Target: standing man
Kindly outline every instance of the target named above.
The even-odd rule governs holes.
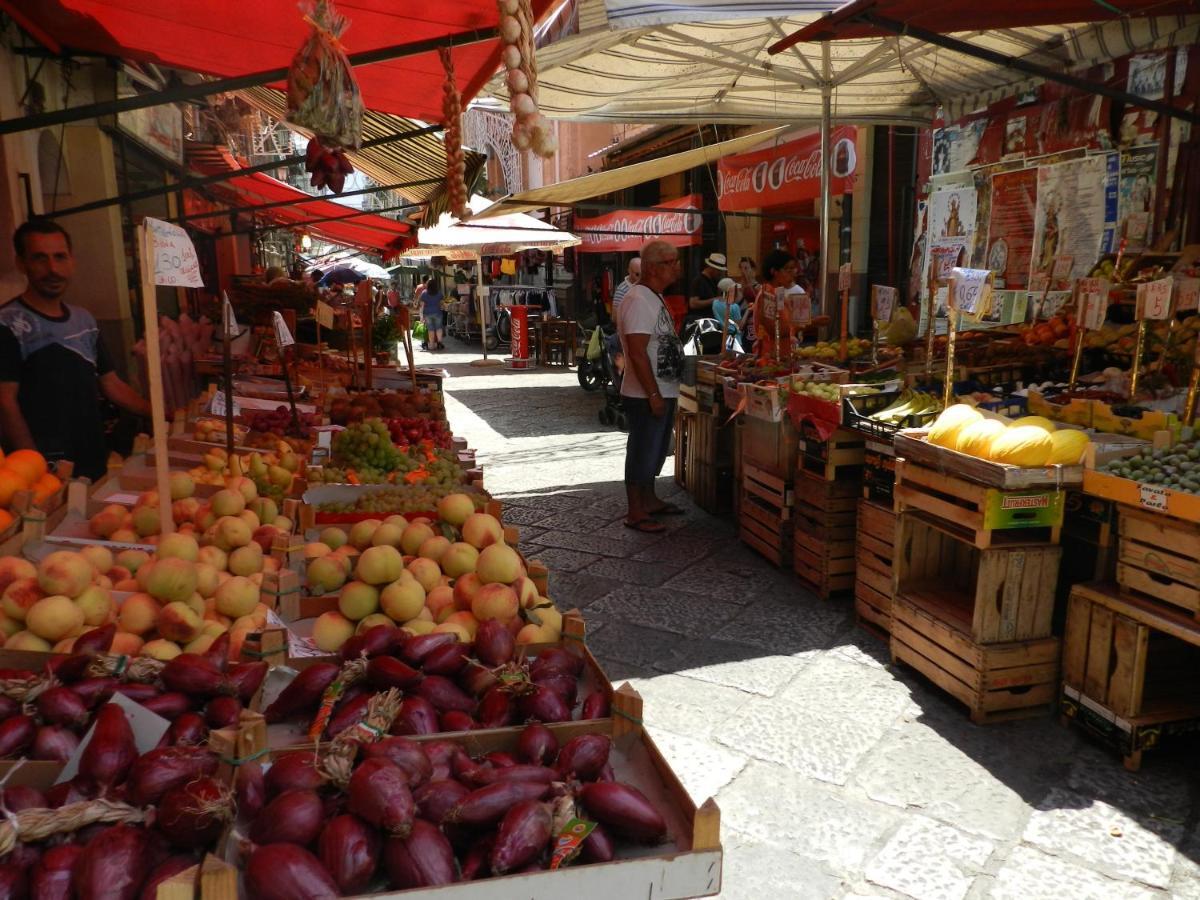
[[[62,301],[76,268],[69,234],[49,218],[32,218],[16,230],[13,237],[18,266],[28,279],[27,290],[0,308],[0,435],[7,450],[36,449],[49,461],[68,459],[74,463],[74,474],[96,479],[105,473],[107,457],[100,403],[101,393],[118,406],[139,416],[150,416],[150,405],[116,374],[91,312]]]
[[[727,264],[726,255],[719,253],[712,253],[705,259],[701,273],[692,281],[688,304],[688,312],[685,323],[701,318],[711,317],[713,301],[721,298],[721,293],[718,287],[718,280],[727,274]]]
[[[635,256],[628,262],[627,276],[616,288],[612,302],[612,314],[614,322],[619,322],[619,309],[620,305],[631,288],[641,281],[641,257]]]
[[[660,500],[655,494],[654,485],[668,454],[683,361],[683,349],[661,293],[678,278],[679,259],[677,250],[666,241],[654,240],[644,246],[641,253],[642,280],[625,294],[618,319],[619,334],[625,353],[625,370],[621,388],[622,401],[629,425],[625,471],[628,511],[625,526],[646,533],[660,533],[666,529],[653,516],[682,512],[678,507]]]

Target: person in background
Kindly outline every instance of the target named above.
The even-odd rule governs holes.
[[[766,358],[775,354],[776,342],[776,318],[779,317],[778,327],[781,355],[784,347],[790,347],[790,332],[791,324],[788,306],[784,299],[788,289],[795,285],[797,262],[793,255],[782,249],[775,249],[764,258],[762,270],[764,281],[756,301],[754,319],[756,329],[755,347],[760,357]]]
[[[612,315],[614,322],[619,322],[619,307],[625,296],[632,287],[640,282],[641,276],[641,257],[635,256],[628,262],[627,276],[615,289],[612,301]]]
[[[444,326],[444,316],[442,305],[444,299],[439,282],[436,277],[431,277],[426,284],[426,289],[421,297],[421,304],[423,319],[426,326],[426,340],[421,349],[429,350],[440,350],[445,349],[442,342]]]
[[[625,370],[621,388],[622,404],[628,420],[625,477],[628,507],[625,526],[646,533],[660,533],[666,529],[654,516],[682,513],[680,508],[656,497],[654,484],[668,455],[683,362],[683,348],[661,293],[677,279],[679,263],[678,251],[666,241],[654,240],[645,245],[640,253],[643,274],[641,282],[630,289],[623,299],[618,331],[625,351]]]
[[[726,323],[726,334],[739,335],[744,326],[745,314],[740,303],[737,302],[738,283],[732,277],[721,278],[717,285],[721,295],[719,299],[714,300],[712,310],[715,321]]]
[[[0,434],[6,450],[37,449],[49,462],[64,459],[74,462],[74,475],[97,479],[106,473],[107,454],[100,400],[101,394],[121,408],[142,417],[151,415],[150,405],[113,371],[112,363],[92,314],[83,308],[62,302],[76,270],[70,236],[61,226],[49,219],[32,218],[17,229],[13,238],[18,266],[29,281],[26,291],[0,308]]]
[[[288,281],[287,271],[282,266],[269,266],[264,273],[264,284],[271,285],[278,281]]]
[[[720,253],[713,253],[705,258],[701,272],[692,282],[688,302],[688,310],[684,323],[712,316],[712,302],[720,295],[716,281],[727,273],[727,261],[725,255]]]

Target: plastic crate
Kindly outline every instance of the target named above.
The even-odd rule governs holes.
[[[937,411],[907,416],[896,424],[887,423],[869,418],[872,414],[885,408],[895,401],[901,392],[895,391],[876,394],[843,397],[842,425],[860,432],[871,438],[890,444],[897,431],[906,428],[919,428],[933,421],[938,415]]]

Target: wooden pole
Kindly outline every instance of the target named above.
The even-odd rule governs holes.
[[[1197,393],[1200,388],[1200,352],[1197,352],[1190,379],[1184,413],[1184,425],[1190,427],[1194,421],[1197,402]]]
[[[223,373],[225,396],[225,409],[226,445],[227,459],[231,461],[234,454],[233,404],[233,381],[231,351],[231,339],[222,315],[223,349]]]
[[[142,304],[147,358],[147,365],[155,455],[156,484],[159,498],[160,535],[172,534],[174,530],[169,482],[169,460],[168,441],[159,339],[154,258],[154,236],[146,222],[139,225],[138,248],[140,258]]]
[[[840,361],[844,364],[847,359],[848,319],[848,304],[849,292],[848,288],[840,291],[841,309],[840,336],[840,346],[839,355]]]
[[[927,379],[932,379],[935,338],[935,328],[936,294],[938,281],[936,275],[936,259],[931,259],[930,265],[931,267],[929,281],[929,297],[927,319],[925,374]]]
[[[943,409],[947,409],[952,405],[954,397],[954,369],[956,342],[956,312],[955,297],[956,279],[953,275],[948,282],[947,311],[948,328],[947,333],[947,354],[945,378],[943,397]]]
[[[1140,380],[1141,364],[1142,357],[1144,353],[1145,339],[1148,324],[1148,320],[1142,318],[1138,323],[1137,336],[1131,373],[1129,399],[1131,403],[1136,402],[1136,395]]]

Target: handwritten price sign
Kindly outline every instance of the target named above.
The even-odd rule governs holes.
[[[1180,312],[1197,310],[1200,306],[1200,279],[1194,278],[1183,278],[1176,281],[1176,309]]]
[[[872,285],[872,316],[875,321],[884,322],[890,322],[894,311],[898,293],[896,288],[882,285]]]
[[[955,267],[952,271],[954,288],[953,305],[960,312],[973,317],[978,317],[987,311],[989,295],[987,280],[991,270],[983,269],[971,269]]]
[[[147,216],[145,222],[152,239],[151,257],[154,270],[154,284],[175,287],[203,287],[203,282],[200,273],[198,258],[191,240],[186,231],[179,226]]]
[[[1106,278],[1081,278],[1078,283],[1078,296],[1081,326],[1089,330],[1098,330],[1102,327],[1107,317],[1108,301],[1108,296],[1110,285]]]
[[[845,292],[850,290],[851,282],[851,263],[844,263],[839,268],[838,288],[839,292]]]
[[[237,321],[233,307],[226,293],[222,292],[223,301],[222,306],[223,334],[231,338],[236,337],[239,332],[239,325]]]
[[[1137,318],[1142,319],[1163,320],[1171,317],[1171,296],[1174,283],[1172,278],[1169,277],[1138,285],[1137,294]]]
[[[295,343],[294,338],[280,312],[276,311],[273,314],[273,324],[276,337],[279,348],[282,349]]]

